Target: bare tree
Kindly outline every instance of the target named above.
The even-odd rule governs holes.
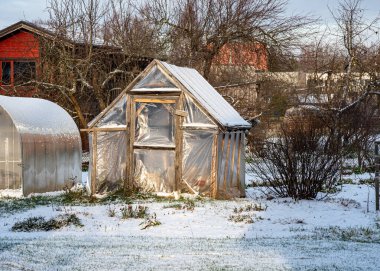
[[[204,77],[209,78],[213,61],[223,46],[229,43],[237,42],[250,43],[255,47],[258,42],[270,47],[284,48],[294,46],[302,35],[305,28],[315,21],[307,16],[285,16],[286,0],[228,0],[224,1],[208,0],[178,0],[172,1],[162,0],[146,1],[143,7],[145,18],[154,24],[160,27],[162,33],[170,43],[172,47],[169,56],[176,63],[195,67],[203,71]]]

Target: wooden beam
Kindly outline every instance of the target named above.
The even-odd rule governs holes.
[[[239,185],[241,189],[241,197],[245,197],[245,133],[243,132],[241,132],[240,143],[241,144],[240,147],[239,151],[240,155],[240,164],[239,162],[240,168],[239,172],[240,178],[240,185]]]
[[[234,175],[235,173],[238,174],[235,171],[235,160],[236,144],[238,144],[238,133],[233,133],[234,135],[234,139],[233,143],[231,147],[233,148],[232,151],[231,160],[232,158],[230,167],[231,175],[229,181],[230,183],[230,187],[234,187]],[[238,188],[237,186],[236,188]]]
[[[130,152],[132,151],[130,148],[130,138],[131,134],[130,130],[131,124],[131,109],[132,99],[130,95],[127,95],[126,100],[127,98],[126,109],[126,124],[127,130],[128,132],[129,129],[129,133],[127,132],[126,135],[126,147],[125,145],[126,151],[126,178],[125,176],[123,187],[124,185],[124,191],[125,195],[127,193],[129,189],[130,167],[131,162],[130,159]]]
[[[175,115],[175,123],[174,127],[175,131],[175,146],[176,150],[175,157],[175,186],[174,190],[179,193],[180,184],[182,180],[182,166],[183,156],[183,131],[179,128],[182,126],[183,120],[183,116],[179,115]],[[183,94],[181,94],[176,105],[176,112],[178,111],[182,111],[183,109]]]
[[[228,137],[227,142],[227,149],[225,155],[226,153],[225,160],[224,176],[223,183],[223,190],[224,188],[226,195],[227,193],[227,177],[228,173],[229,157],[230,152],[231,138],[231,133],[227,133],[226,135],[225,133],[225,137]]]
[[[134,155],[134,148],[133,148],[135,136],[135,112],[134,97],[130,95],[129,116],[129,132],[130,130],[129,139],[129,143],[128,148],[129,150],[127,159],[128,163],[128,174],[127,178],[128,182],[127,186],[129,189],[133,189],[134,183],[134,159],[133,161]]]
[[[171,100],[156,98],[155,99],[151,98],[137,98],[136,97],[135,102],[152,103],[170,104],[172,104],[176,103],[176,100]]]
[[[213,140],[212,152],[211,177],[211,185],[210,189],[211,189],[210,193],[212,198],[217,198],[218,184],[218,154],[217,156],[218,150],[218,134],[215,134]]]
[[[95,127],[91,128],[85,129],[80,129],[81,132],[95,132],[93,131],[101,132],[105,132],[122,131],[126,131],[127,129],[127,127]]]
[[[96,192],[96,182],[97,164],[97,132],[95,131],[93,132],[92,141],[92,163],[91,182],[91,195],[94,195]]]
[[[240,196],[242,194],[241,179],[241,171],[240,173],[241,165],[241,151],[242,143],[241,145],[242,136],[242,132],[239,132],[238,135],[238,139],[237,143],[238,145],[237,149],[238,151],[237,164],[237,168],[236,172],[237,176],[236,183],[238,188],[240,192]]]
[[[174,146],[167,146],[151,145],[133,145],[134,149],[140,149],[161,150],[174,150],[177,148]]]

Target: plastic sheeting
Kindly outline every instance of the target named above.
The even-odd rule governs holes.
[[[99,127],[111,127],[126,126],[126,108],[127,102],[126,95],[123,95],[121,99],[100,119],[96,126]]]
[[[2,122],[0,126],[5,127],[12,130],[12,138],[6,133],[0,135],[0,151],[8,152],[6,160],[7,169],[4,169],[3,175],[9,177],[13,174],[15,183],[10,185],[10,187],[19,187],[20,177],[20,164],[21,166],[21,184],[24,195],[60,190],[65,186],[70,186],[77,182],[80,183],[82,178],[81,165],[81,158],[82,154],[80,134],[75,123],[67,112],[57,105],[46,100],[31,98],[8,97],[0,96],[0,109],[3,115],[7,114],[9,118],[8,121]],[[14,170],[10,165],[10,160],[13,160]],[[9,120],[13,121],[10,125]],[[18,147],[14,145],[18,143]]]
[[[127,139],[126,141],[127,134],[123,131],[117,132],[97,132],[97,150],[96,173],[96,186],[97,192],[102,192],[113,191],[123,187],[124,180],[126,179],[127,153],[126,149],[127,143],[126,145]]]
[[[188,114],[184,119],[183,127],[184,126],[202,126],[207,125],[217,127],[213,121],[195,104],[192,98],[187,95],[184,95],[184,109]]]
[[[134,178],[135,186],[140,188],[143,192],[173,192],[175,188],[175,169],[174,167],[175,151],[165,150],[155,150],[136,149],[134,152]]]
[[[212,156],[213,139],[215,134],[214,132],[204,131],[184,131],[183,140],[183,149],[182,178],[186,185],[190,187],[191,192],[202,193],[206,195],[210,193],[211,178]]]
[[[162,88],[177,89],[177,87],[161,72],[157,66],[155,66],[148,74],[148,75],[135,85],[134,90],[134,91],[138,91],[140,89],[153,89],[158,88],[156,89]]]
[[[218,139],[218,178],[217,182],[218,188],[218,197],[225,198],[236,197],[240,196],[245,184],[243,182],[245,177],[244,168],[242,171],[241,167],[244,167],[244,158],[242,149],[244,149],[244,132],[230,132],[232,133],[219,134]]]
[[[0,107],[0,189],[21,189],[22,163],[21,158],[20,139],[19,134],[11,119],[7,113]]]
[[[173,114],[175,110],[175,104],[149,103],[144,103],[136,102],[136,118],[135,141],[135,145],[157,145],[174,146],[174,119]]]

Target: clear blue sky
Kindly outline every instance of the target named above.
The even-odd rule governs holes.
[[[47,0],[0,0],[0,29],[1,29],[20,20],[25,20],[32,21],[38,19],[46,19],[48,15],[46,10]],[[337,6],[338,0],[289,0],[288,13],[309,13],[321,18],[323,22],[330,23],[332,19],[327,6],[330,6],[332,9]],[[375,17],[380,11],[380,0],[363,0],[362,6],[366,9],[369,16],[371,18]]]

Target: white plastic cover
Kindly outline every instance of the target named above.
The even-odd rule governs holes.
[[[126,178],[127,156],[126,144],[127,140],[127,133],[124,131],[120,131],[116,132],[101,132],[97,133],[97,150],[96,173],[96,190],[101,193],[109,191],[113,191],[121,188]]]
[[[121,99],[100,119],[96,125],[98,127],[125,127],[126,125],[126,110],[127,102],[126,95],[123,95]]]
[[[155,150],[136,149],[134,152],[134,176],[135,186],[140,188],[144,192],[173,192],[175,187],[175,171],[174,167],[175,151],[165,150]]]
[[[154,66],[147,76],[145,77],[135,85],[133,90],[135,91],[149,89],[155,89],[160,90],[160,88],[167,89],[177,89],[177,87],[161,72],[157,66]]]
[[[183,148],[182,179],[190,189],[193,192],[201,193],[206,195],[210,193],[211,177],[212,152],[214,132],[204,131],[184,131],[183,140]]]
[[[207,125],[215,127],[217,127],[213,121],[195,104],[192,98],[188,95],[184,95],[184,109],[188,114],[184,119],[183,127],[184,126],[202,126]]]
[[[238,197],[243,189],[241,180],[244,179],[244,169],[242,172],[241,167],[244,166],[244,157],[242,157],[242,149],[244,149],[244,144],[242,144],[244,137],[244,132],[239,132],[237,133],[230,133],[220,134],[218,137],[218,163],[219,161],[218,170],[218,193],[219,197]]]
[[[244,120],[234,108],[211,86],[195,69],[180,67],[160,61],[160,62],[172,75],[176,77],[204,108],[223,126],[233,128],[240,128],[249,129],[252,125]]]
[[[175,110],[175,104],[152,103],[136,102],[136,114],[135,145],[157,145],[174,146],[174,119],[173,114]]]

